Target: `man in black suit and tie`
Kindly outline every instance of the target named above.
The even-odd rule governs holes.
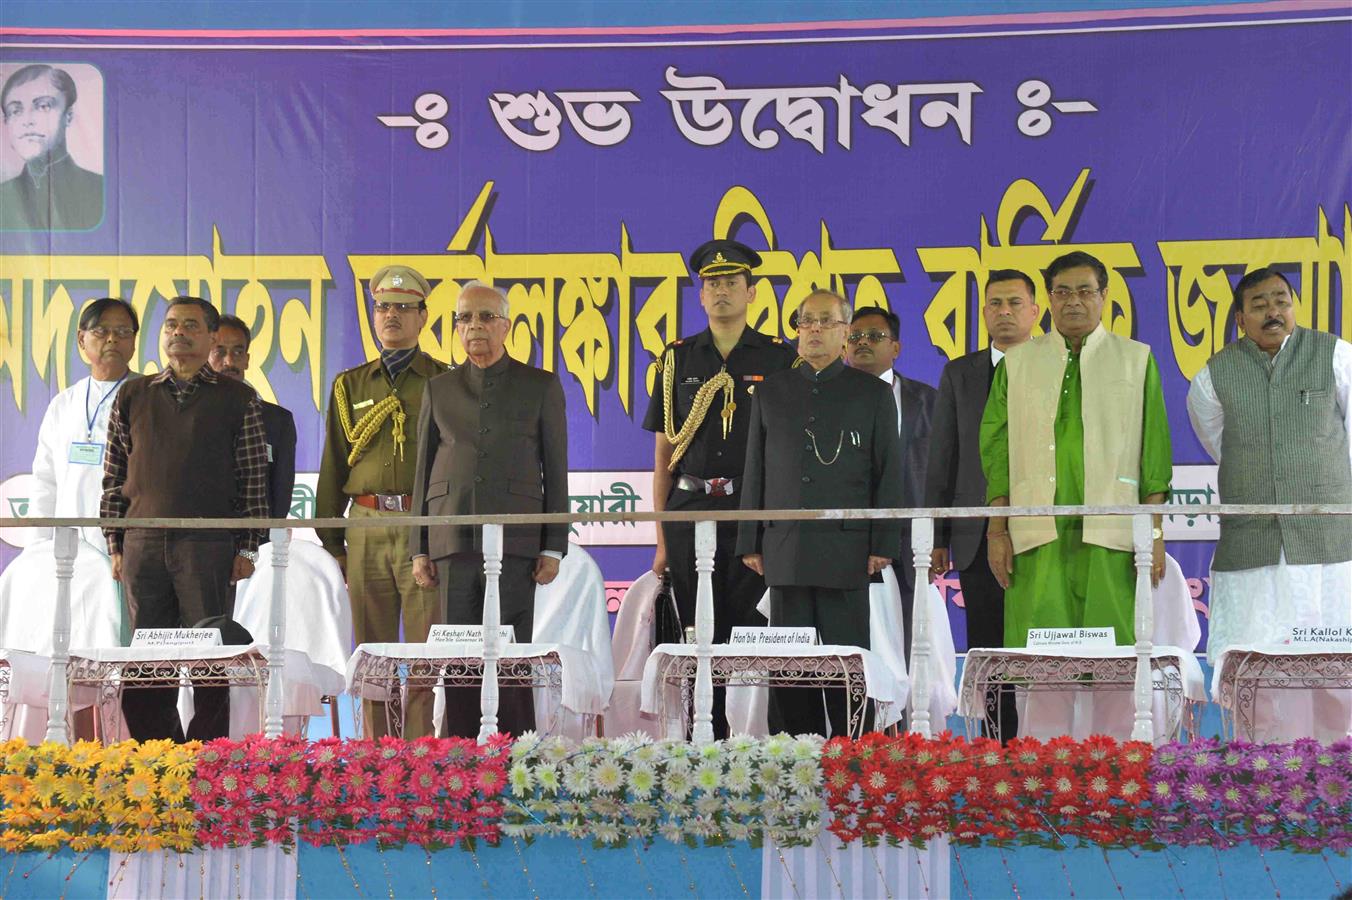
[[[418,420],[418,441],[412,515],[568,513],[567,427],[563,391],[557,375],[513,360],[506,354],[505,343],[511,321],[506,294],[494,287],[473,281],[464,287],[457,301],[454,325],[469,358],[466,364],[430,379],[425,390]],[[415,584],[442,586],[447,623],[480,624],[483,619],[484,577],[481,528],[462,526],[412,527],[409,538]],[[518,643],[532,639],[535,585],[553,582],[569,540],[567,523],[505,527],[500,590],[501,623],[513,626]],[[446,730],[451,736],[476,737],[480,728],[480,691],[475,688],[449,688],[446,692]],[[500,731],[517,735],[536,726],[530,687],[502,689],[499,711]]]
[[[942,372],[934,414],[923,506],[931,507],[985,505],[986,487],[979,451],[979,429],[994,371],[1007,350],[1028,340],[1040,312],[1032,279],[1018,270],[992,270],[986,285],[982,312],[992,346],[950,361]],[[937,520],[931,572],[935,579],[956,568],[964,600],[968,648],[1004,647],[1004,593],[987,562],[986,519]],[[1017,723],[1013,690],[1005,690],[999,698],[998,709],[994,696],[986,698],[988,713],[1001,725],[989,730],[990,736],[1007,739],[1016,733]]]
[[[933,387],[901,375],[893,368],[901,348],[899,338],[899,319],[893,312],[876,307],[866,307],[855,310],[847,336],[846,358],[849,365],[880,378],[888,384],[896,406],[903,464],[901,507],[916,507],[921,505],[929,452],[931,421],[937,393]],[[904,626],[907,638],[904,642],[904,658],[909,663],[912,642],[910,637],[914,591],[914,572],[910,520],[901,520],[901,540],[893,568],[900,580]]]
[[[874,376],[845,367],[841,358],[850,315],[848,300],[828,291],[815,291],[802,302],[798,320],[800,365],[768,375],[754,394],[747,443],[741,509],[809,509],[894,507],[900,504],[903,477],[895,404],[887,386]],[[869,648],[869,580],[895,556],[900,540],[897,520],[741,522],[736,550],[747,566],[763,576],[771,591],[771,626],[815,626],[823,643]],[[826,734],[819,690],[775,687],[769,694],[769,725],[772,732]],[[827,690],[826,705],[833,736],[849,733],[843,689]]]
[[[268,484],[269,516],[275,518],[285,518],[289,516],[295,479],[295,461],[297,433],[292,412],[280,406],[260,399],[260,403],[267,445],[269,479]],[[249,349],[251,341],[251,330],[239,317],[221,314],[217,341],[208,358],[208,364],[216,373],[243,383],[250,362]]]

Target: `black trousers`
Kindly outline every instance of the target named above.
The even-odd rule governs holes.
[[[1004,646],[1004,592],[990,570],[987,555],[987,543],[984,537],[970,566],[957,572],[963,595],[968,648],[1000,648]],[[982,727],[983,735],[1006,742],[1017,734],[1017,711],[1013,686],[990,690],[985,699],[985,714]]]
[[[765,626],[766,618],[755,610],[766,590],[763,578],[744,565],[736,552],[737,522],[717,523],[714,568],[712,575],[714,619],[713,643],[727,643],[735,626]],[[695,568],[694,523],[664,522],[662,527],[672,585],[682,626],[694,626],[697,589],[697,574]],[[691,510],[738,510],[741,500],[736,496],[718,497],[676,489],[667,500],[666,511]],[[728,738],[725,687],[714,688],[712,720],[715,739]]]
[[[771,588],[771,608],[770,625],[775,626],[816,626],[822,644],[853,645],[869,650],[869,591],[867,587],[846,590],[820,587],[779,586]],[[827,735],[825,728],[829,719],[832,736],[850,735],[845,689],[770,688],[768,702],[769,733],[810,734]],[[863,721],[864,731],[871,730],[872,712],[866,703]]]
[[[157,529],[130,529],[125,533],[123,549],[123,586],[132,628],[187,628],[207,617],[231,615],[234,603],[234,587],[229,583],[236,550],[234,536],[228,531],[179,532]],[[180,742],[185,739],[176,708],[178,687],[132,688],[124,690],[122,706],[129,733],[135,740],[169,739]],[[185,737],[189,740],[206,740],[229,735],[228,687],[194,689],[195,714]]]
[[[483,620],[485,578],[482,554],[456,554],[436,561],[444,599],[445,621],[449,624],[481,624]],[[505,556],[499,580],[500,624],[513,626],[517,643],[528,643],[532,639],[535,586],[533,578],[535,557]],[[475,738],[479,735],[481,715],[481,690],[468,687],[448,688],[446,692],[445,713],[443,731],[445,735]],[[505,687],[500,689],[498,713],[499,731],[515,735],[536,728],[532,687]]]

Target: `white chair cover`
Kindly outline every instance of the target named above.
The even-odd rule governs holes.
[[[665,732],[659,720],[641,711],[641,693],[644,667],[653,647],[656,598],[661,586],[659,575],[646,569],[628,588],[618,611],[611,643],[615,680],[610,706],[605,715],[603,733],[611,738],[639,731],[659,740]]]
[[[52,653],[57,582],[54,541],[49,536],[28,545],[0,574],[0,646],[29,652],[45,658]],[[120,644],[121,603],[116,584],[112,579],[110,559],[96,547],[82,541],[78,543],[71,588],[71,646],[116,646]],[[45,684],[40,696],[27,692],[26,703],[18,703],[18,697],[13,697],[3,715],[8,734],[39,742],[46,734],[48,693]]]
[[[1119,691],[1036,691],[1024,695],[1026,702],[1019,710],[1019,734],[1046,740],[1065,733],[1080,740],[1092,734],[1105,734],[1122,741],[1130,738],[1134,717],[1134,699],[1130,688]],[[1186,580],[1178,562],[1167,554],[1165,574],[1153,591],[1153,641],[1156,646],[1178,647],[1190,652],[1195,650],[1201,638],[1201,629]],[[1153,713],[1156,735],[1160,735],[1166,724],[1165,698],[1157,690],[1153,697]]]
[[[284,643],[285,649],[303,651],[308,657],[315,677],[324,695],[337,696],[345,691],[345,673],[352,646],[352,616],[349,595],[341,569],[335,559],[320,546],[303,541],[292,540],[289,547],[286,581],[286,617]],[[256,642],[267,645],[272,591],[272,543],[261,545],[254,577],[242,581],[237,585],[234,619],[249,631]]]
[[[891,565],[883,569],[883,582],[870,584],[870,642],[872,652],[880,656],[903,684],[909,680],[914,687],[914,680],[908,677],[904,650],[905,640],[900,584]],[[956,657],[951,629],[941,592],[932,584],[927,594],[932,632],[930,663],[930,708],[932,728],[936,734],[943,729],[946,718],[957,707],[956,676]],[[765,688],[744,686],[729,688],[727,706],[730,731],[763,736],[768,733],[768,693]],[[881,729],[900,721],[902,707],[897,705],[890,708],[884,718],[875,721],[874,728]],[[768,618],[770,605],[768,589],[757,608]]]
[[[603,575],[595,561],[581,546],[571,543],[553,582],[536,587],[535,596],[532,643],[555,644],[577,648],[590,656],[599,679],[603,704],[608,704],[616,680]],[[550,689],[538,688],[534,691],[537,727],[543,732],[554,719],[558,698]],[[563,713],[554,732],[580,740],[584,735],[584,723],[580,713]]]

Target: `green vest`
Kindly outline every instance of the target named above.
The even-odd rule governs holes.
[[[1227,346],[1207,363],[1224,416],[1219,473],[1220,496],[1223,503],[1274,504],[1352,504],[1352,468],[1349,464],[1349,439],[1336,405],[1332,361],[1337,338],[1331,334],[1297,327],[1274,360],[1245,338]],[[1352,560],[1352,516],[1239,517],[1221,516],[1220,539],[1214,554],[1213,570],[1232,571],[1276,565],[1282,550],[1289,565],[1326,564]]]

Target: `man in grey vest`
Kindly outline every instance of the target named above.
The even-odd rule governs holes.
[[[511,321],[507,297],[495,287],[473,281],[462,290],[456,305],[455,327],[468,356],[468,363],[430,379],[424,392],[418,419],[418,444],[412,508],[413,515],[531,514],[568,512],[567,426],[563,390],[556,374],[518,362],[506,354],[505,343]],[[441,586],[447,623],[481,624],[485,583],[481,527],[451,526],[413,527],[408,536],[414,582],[421,587]],[[517,643],[532,640],[535,585],[553,582],[568,544],[568,524],[506,526],[504,530],[502,568],[499,579],[501,624],[513,626]],[[445,726],[451,736],[475,737],[480,730],[480,690],[472,688],[447,688]],[[516,734],[535,727],[531,687],[503,688],[498,712],[501,732]]]
[[[1352,401],[1352,345],[1334,335],[1295,326],[1293,290],[1277,269],[1265,267],[1247,273],[1234,288],[1237,326],[1243,336],[1216,354],[1192,381],[1188,396],[1189,416],[1201,444],[1219,464],[1219,495],[1224,503],[1273,504],[1352,504]],[[1214,665],[1230,646],[1290,641],[1292,626],[1352,626],[1352,518],[1338,516],[1252,517],[1221,517],[1220,536],[1212,564],[1208,657]],[[1270,691],[1259,695],[1255,722],[1273,728],[1259,740],[1285,740],[1310,734],[1311,720],[1284,695],[1278,717]],[[1352,711],[1345,691],[1315,691],[1306,703],[1313,701],[1313,736],[1330,741],[1347,734]]]

